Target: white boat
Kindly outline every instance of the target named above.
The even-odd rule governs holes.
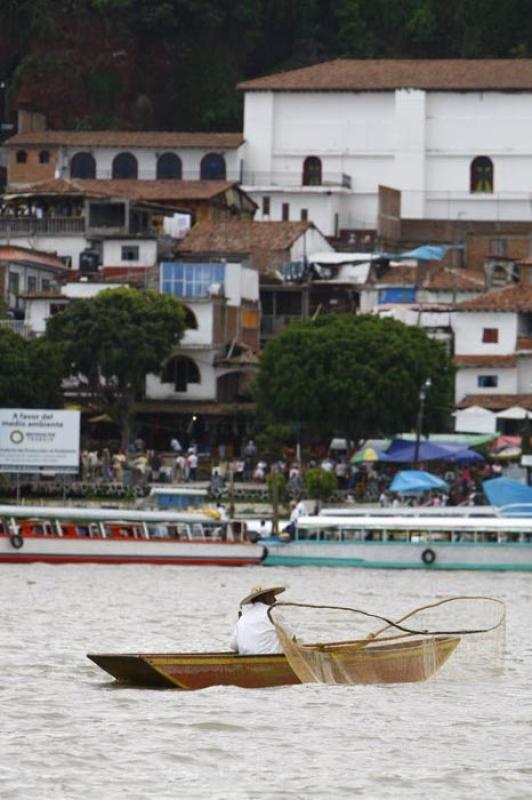
[[[80,507],[24,506],[0,505],[0,563],[102,563],[197,564],[234,566],[260,564],[265,554],[264,545],[248,540],[242,527],[218,520],[211,515],[199,512],[143,511],[136,509],[107,509]]]
[[[532,517],[390,516],[326,516],[318,515],[299,518],[294,538],[263,539],[268,551],[264,562],[266,566],[290,566],[313,565],[446,570],[483,570],[532,571]]]

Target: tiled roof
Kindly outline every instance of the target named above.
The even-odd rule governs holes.
[[[110,130],[98,131],[48,130],[17,133],[4,143],[11,146],[31,145],[48,145],[80,147],[157,148],[163,149],[195,148],[219,150],[234,149],[238,148],[244,141],[243,134],[239,132],[231,133],[187,132],[131,131],[114,131]]]
[[[196,181],[180,180],[143,180],[121,179],[104,180],[90,179],[67,179],[59,178],[36,183],[24,188],[8,189],[8,194],[53,194],[76,195],[91,195],[97,197],[125,197],[133,200],[149,202],[163,202],[203,200],[209,200],[230,188],[239,186],[234,182],[218,180],[200,180]]]
[[[509,355],[457,355],[453,357],[454,364],[460,367],[470,368],[481,367],[511,367],[515,366],[517,362],[517,358],[514,353]]]
[[[518,406],[525,409],[532,410],[532,394],[477,394],[473,395],[468,395],[461,400],[455,407],[461,409],[477,406],[494,411],[500,411],[514,406]]]
[[[485,289],[485,277],[483,271],[445,267],[438,264],[411,266],[404,265],[392,266],[379,278],[374,279],[374,283],[380,284],[407,285],[417,285],[421,288],[436,291],[463,290],[461,291],[474,290],[481,291]]]
[[[57,270],[66,271],[65,265],[57,258],[44,252],[25,248],[7,245],[0,245],[0,261],[14,261],[28,263],[40,266],[53,268]]]
[[[291,247],[297,239],[313,226],[310,222],[269,222],[232,221],[228,222],[206,222],[197,224],[189,231],[181,242],[180,247],[181,251],[200,252],[215,252],[240,254],[258,250],[273,251],[285,250]]]
[[[434,290],[471,290],[484,291],[486,284],[484,272],[479,270],[460,269],[445,267],[431,267],[426,278],[423,282],[423,287]]]
[[[237,87],[243,90],[303,91],[379,91],[405,88],[455,91],[504,90],[532,90],[532,59],[499,59],[397,60],[387,59],[371,60],[339,59],[242,82]]]
[[[532,312],[532,285],[528,284],[515,284],[501,289],[495,289],[459,304],[459,311],[466,311],[521,312]]]

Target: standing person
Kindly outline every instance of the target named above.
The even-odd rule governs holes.
[[[115,480],[118,482],[122,482],[124,477],[123,473],[127,460],[126,456],[123,450],[119,449],[117,453],[113,457],[113,468]]]
[[[249,481],[252,479],[253,471],[255,465],[257,453],[257,449],[254,442],[251,438],[245,447],[243,452],[244,468],[244,472],[243,477],[244,481]]]
[[[175,481],[179,483],[185,480],[186,472],[186,457],[181,453],[175,458]]]
[[[102,451],[101,461],[102,475],[104,481],[112,481],[112,476],[111,455],[108,448],[104,448]]]
[[[241,655],[279,654],[283,652],[275,629],[268,616],[268,610],[276,601],[276,596],[285,591],[285,587],[281,586],[269,587],[257,586],[240,602],[241,614],[235,627],[230,642],[230,648]]]
[[[198,457],[194,449],[191,448],[188,453],[187,457],[188,471],[188,477],[190,481],[196,481],[197,477]]]

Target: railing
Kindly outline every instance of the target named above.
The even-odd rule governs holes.
[[[204,180],[200,174],[200,170],[183,170],[179,178],[158,178],[155,168],[150,169],[139,169],[137,175],[137,180],[186,180],[191,181]],[[131,178],[125,178],[121,179],[114,176],[112,170],[108,169],[107,170],[98,168],[95,178],[101,180],[119,179],[122,180],[134,180]],[[220,179],[237,182],[241,181],[238,169],[226,170],[225,178]],[[67,167],[62,170],[62,178],[71,179],[70,171]]]
[[[25,217],[0,217],[0,235],[5,236],[22,236],[46,234],[81,234],[85,233],[85,220],[82,218],[70,218],[56,217],[43,219],[29,216]]]
[[[321,182],[313,181],[304,185],[302,171],[295,172],[291,171],[281,172],[253,172],[244,170],[242,175],[241,182],[244,186],[270,186],[291,187],[305,189],[320,188],[339,188],[352,189],[352,180],[351,176],[344,173],[322,173]]]

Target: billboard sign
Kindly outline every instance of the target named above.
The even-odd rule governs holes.
[[[79,468],[80,412],[76,411],[32,409],[5,409],[0,409],[0,472],[21,473],[36,473],[44,471],[55,473],[77,473]]]

